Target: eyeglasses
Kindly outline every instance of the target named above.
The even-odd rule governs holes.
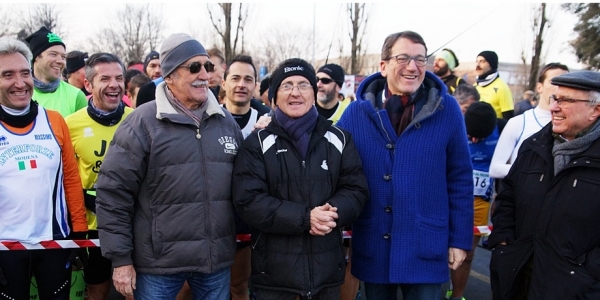
[[[411,56],[404,54],[399,54],[399,55],[387,57],[386,60],[390,60],[393,58],[396,60],[399,65],[406,65],[410,63],[410,60],[414,60],[416,65],[420,67],[426,66],[427,62],[427,57],[419,55],[415,56]]]
[[[320,81],[324,84],[326,85],[332,82],[334,82],[334,80],[329,78],[318,78],[317,76],[317,82]]]
[[[550,98],[550,100],[556,102],[559,107],[561,107],[565,105],[565,103],[567,103],[571,104],[577,102],[592,102],[589,100],[585,100],[566,98],[557,98],[556,95],[552,95],[548,98]]]
[[[178,67],[180,67],[188,69],[190,73],[195,74],[200,72],[203,65],[207,72],[213,72],[215,66],[212,62],[208,61],[207,61],[203,63],[203,64],[199,62],[193,62],[188,65],[182,65]]]
[[[292,93],[293,89],[297,87],[299,91],[303,93],[311,90],[312,86],[308,83],[307,82],[303,82],[296,85],[294,85],[290,83],[286,83],[280,86],[278,89],[284,93],[288,94]]]

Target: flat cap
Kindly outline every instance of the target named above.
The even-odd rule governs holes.
[[[586,71],[580,71],[568,73],[552,78],[551,81],[552,84],[558,86],[563,86],[583,90],[587,90],[600,91],[600,72],[592,71],[584,70]]]

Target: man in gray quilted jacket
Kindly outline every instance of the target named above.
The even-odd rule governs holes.
[[[208,88],[208,73],[214,69],[204,48],[198,41],[185,34],[173,34],[162,43],[160,59],[164,81],[156,86],[156,100],[138,108],[125,119],[116,132],[102,166],[96,188],[98,228],[103,255],[112,261],[114,286],[125,296],[134,295],[136,299],[174,299],[184,282],[188,282],[195,299],[229,300],[230,270],[235,250],[235,228],[231,194],[231,177],[233,162],[243,138],[240,130],[230,113],[222,108]]]

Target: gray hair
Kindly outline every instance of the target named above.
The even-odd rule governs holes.
[[[464,104],[471,98],[472,98],[476,101],[480,101],[480,95],[474,86],[472,86],[468,84],[459,84],[453,94],[454,98],[455,97],[459,104]]]
[[[599,91],[591,90],[589,92],[589,98],[590,102],[588,103],[590,106],[594,106],[600,104],[600,93]]]
[[[8,37],[0,37],[0,56],[8,55],[18,53],[24,56],[27,60],[30,65],[33,58],[32,52],[29,48],[25,43],[14,38]]]
[[[123,71],[123,76],[125,73],[125,67],[119,57],[113,54],[109,53],[95,53],[87,59],[85,67],[85,77],[90,83],[93,82],[93,78],[96,76],[97,72],[94,67],[98,64],[107,63],[118,63],[121,67]]]

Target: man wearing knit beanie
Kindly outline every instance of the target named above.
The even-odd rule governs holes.
[[[277,107],[271,123],[265,129],[253,131],[244,141],[244,145],[236,158],[233,176],[233,203],[241,218],[251,226],[253,239],[252,254],[251,282],[257,299],[288,299],[312,297],[316,299],[340,299],[340,286],[344,280],[344,271],[340,272],[340,267],[345,265],[342,242],[339,230],[353,222],[360,213],[367,198],[367,185],[357,150],[349,133],[333,125],[326,119],[318,114],[314,104],[317,93],[315,70],[310,64],[299,58],[287,59],[273,70],[269,94]]]
[[[234,160],[243,139],[241,132],[232,115],[221,107],[208,87],[208,71],[214,69],[202,44],[187,34],[178,33],[165,38],[160,50],[160,61],[164,81],[156,86],[156,100],[139,107],[126,118],[127,125],[119,126],[103,162],[101,173],[96,184],[96,208],[102,255],[110,260],[114,269],[113,279],[116,290],[127,297],[135,294],[135,299],[175,299],[184,282],[188,282],[196,299],[230,300],[230,267],[233,262],[236,245],[234,213],[231,203],[231,177]]]
[[[496,53],[492,51],[483,51],[477,56],[475,73],[477,74],[477,78],[476,87],[481,97],[481,101],[491,104],[495,111],[498,118],[510,119],[514,113],[514,106],[512,93],[506,82],[499,77],[498,68],[498,57]]]
[[[271,102],[268,96],[268,91],[270,84],[270,74],[266,76],[265,76],[261,82],[260,81],[259,94],[258,98],[262,101],[264,105],[271,107]]]
[[[433,73],[439,77],[444,82],[448,89],[448,93],[452,95],[456,89],[458,85],[463,84],[469,84],[461,78],[454,75],[453,72],[454,68],[459,65],[458,59],[452,50],[445,48],[440,51],[436,56],[434,62]]]
[[[45,27],[41,28],[29,36],[24,40],[28,43],[33,55],[33,71],[34,87],[33,99],[45,108],[55,110],[65,117],[73,113],[78,110],[87,106],[87,100],[83,92],[79,89],[67,83],[62,80],[62,72],[65,67],[66,51],[65,45],[59,37]]]
[[[469,139],[469,151],[473,168],[473,196],[474,194],[473,205],[474,210],[473,219],[473,226],[484,226],[488,225],[490,204],[494,190],[494,181],[489,174],[489,170],[491,162],[499,137],[499,128],[498,121],[494,109],[486,102],[474,101],[466,110],[464,117],[467,135]],[[452,290],[447,291],[446,298],[452,300],[457,299],[463,299],[464,292],[467,285],[472,264],[477,246],[481,238],[481,234],[474,234],[473,238],[472,247],[463,263],[455,270],[451,270],[451,276]],[[462,85],[457,89],[456,98],[459,103],[470,102],[474,97],[478,99],[478,95],[473,96],[471,93],[477,93],[474,87],[467,85]]]
[[[153,80],[160,78],[162,76],[161,65],[159,59],[159,53],[155,51],[151,51],[146,57],[144,61],[144,67],[143,67],[145,74]]]
[[[65,71],[67,82],[72,85],[80,89],[86,96],[90,94],[85,88],[84,84],[85,74],[85,63],[88,58],[88,53],[83,52],[75,50],[67,53],[66,60],[66,67]]]
[[[155,51],[151,51],[146,57],[144,62],[143,69],[145,74],[152,80],[140,87],[137,95],[136,102],[136,106],[140,106],[153,100],[155,100],[156,86],[164,80],[161,67],[160,58],[159,60],[160,54]]]
[[[296,89],[302,92],[301,95],[307,95],[312,94],[313,105],[317,94],[317,81],[314,69],[309,63],[301,59],[294,59],[296,58],[286,60],[279,65],[273,72],[271,76],[271,84],[269,88],[269,98],[272,99],[274,104],[278,106],[277,101],[277,96],[285,96],[289,94],[293,94]],[[284,91],[290,93],[278,93],[278,92],[283,81],[288,77],[298,75],[304,78],[306,84],[299,86],[293,86],[292,88]],[[290,85],[286,85],[286,89],[290,87]]]
[[[327,64],[318,69],[317,74],[317,86],[318,90],[317,97],[317,110],[321,116],[323,116],[335,124],[340,118],[343,112],[348,105],[348,103],[340,102],[338,96],[343,85],[345,77],[345,73],[342,67],[336,64]]]

